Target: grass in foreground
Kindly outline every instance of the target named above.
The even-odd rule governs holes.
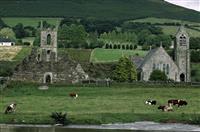
[[[78,87],[51,86],[48,91],[41,91],[37,89],[38,87],[37,85],[13,84],[3,91],[0,96],[1,97],[0,110],[0,123],[21,123],[44,124],[48,124],[53,122],[50,116],[52,112],[67,112],[69,118],[73,124],[90,124],[113,123],[119,122],[126,123],[124,122],[145,121],[170,122],[190,122],[190,120],[199,115],[200,104],[200,89],[187,87],[183,88],[178,88],[166,87],[162,88],[156,87],[155,88],[151,87],[125,87]],[[158,100],[158,104],[166,104],[168,99],[183,99],[188,101],[189,105],[185,107],[179,108],[175,107],[174,112],[165,113],[158,110],[156,106],[148,106],[144,104],[144,101],[150,98]],[[3,113],[5,106],[14,101],[18,102],[17,103],[17,110],[15,114],[6,115]],[[77,92],[79,95],[78,99],[74,100],[67,95],[71,92]]]

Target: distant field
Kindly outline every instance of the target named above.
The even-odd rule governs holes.
[[[43,20],[44,22],[44,20],[53,25],[56,25],[58,21],[59,23],[61,19],[62,18],[40,18],[34,17],[36,18],[32,17],[28,18],[18,17],[5,17],[1,19],[8,25],[12,27],[19,23],[21,23],[25,26],[30,26],[37,27],[39,22]]]
[[[35,37],[26,37],[22,39],[23,44],[25,42],[29,42],[32,46],[35,39]]]
[[[20,46],[9,47],[5,47],[1,46],[0,49],[0,61],[11,61],[22,49],[22,47]]]
[[[76,60],[78,62],[89,62],[90,61],[90,57],[91,53],[92,50],[84,49],[59,49],[59,54],[66,53],[68,53],[71,59],[72,58],[74,60]]]
[[[177,26],[161,26],[159,27],[163,28],[163,32],[166,34],[175,36],[179,27]],[[186,28],[186,29],[189,34],[189,36],[196,37],[200,37],[200,32],[198,31]]]
[[[170,23],[181,23],[193,25],[199,25],[200,27],[200,23],[193,22],[189,21],[185,21],[173,19],[169,19],[159,18],[150,17],[148,18],[140,19],[132,20],[132,22],[147,22],[152,24],[161,23],[159,24]]]
[[[135,55],[135,57],[138,53],[138,55],[143,57],[145,56],[147,52],[146,51],[138,50],[126,50],[110,49],[94,49],[91,54],[90,62],[97,63],[105,63],[114,62],[118,61],[120,57],[125,56]]]
[[[199,102],[200,104],[200,91],[199,87],[194,88],[190,87],[185,87],[179,88],[167,86],[164,87],[160,86],[145,86],[147,87],[135,86],[128,87],[124,86],[100,87],[92,87],[50,86],[50,89],[46,91],[42,91],[38,90],[38,85],[24,84],[18,83],[20,84],[12,84],[0,94],[1,103],[0,104],[0,123],[39,124],[52,124],[53,122],[50,116],[52,112],[66,112],[68,117],[73,124],[94,124],[117,123],[128,123],[138,121],[145,121],[168,122],[191,122],[195,117],[199,119],[200,111],[199,112],[200,107]],[[174,105],[174,112],[163,112],[157,109],[158,106],[159,105],[165,105],[169,99],[183,99],[188,101],[188,105],[180,108]],[[17,109],[15,114],[6,115],[3,113],[7,105],[15,101],[17,104]],[[144,103],[148,99],[154,99],[158,101],[159,104],[155,106],[149,106]],[[79,95],[78,99],[74,100],[68,96],[70,92],[75,92]]]

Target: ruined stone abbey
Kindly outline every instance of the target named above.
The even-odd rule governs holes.
[[[61,55],[58,54],[57,43],[57,30],[48,28],[49,29],[43,29],[41,32],[41,38],[40,47],[37,49],[33,49],[31,55],[24,59],[24,61],[19,65],[17,67],[12,78],[12,80],[42,83],[48,84],[55,83],[76,83],[83,79],[87,79],[88,75],[85,73],[80,64],[70,59],[68,55],[67,54]]]

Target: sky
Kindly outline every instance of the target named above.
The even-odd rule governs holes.
[[[185,7],[191,9],[196,10],[200,12],[200,0],[164,0],[174,4]]]

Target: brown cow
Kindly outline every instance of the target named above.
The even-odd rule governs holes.
[[[163,106],[159,106],[158,109],[160,109],[165,112],[173,111],[173,109],[172,104],[170,104]]]
[[[178,105],[178,107],[189,104],[185,101],[183,100],[171,99],[173,100],[168,100],[168,104],[170,104],[170,103],[174,105]]]
[[[76,93],[70,93],[69,96],[75,99],[78,98],[78,94]]]

